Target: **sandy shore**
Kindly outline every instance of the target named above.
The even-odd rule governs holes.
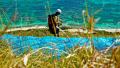
[[[32,26],[30,27],[25,27],[13,28],[7,30],[6,32],[16,31],[23,30],[38,29],[43,29],[41,28],[48,29],[48,27],[44,26]],[[87,30],[84,30],[80,28],[78,29],[68,29],[64,31],[75,32],[80,32],[87,33]],[[120,32],[120,29],[94,29],[100,31],[113,32]]]

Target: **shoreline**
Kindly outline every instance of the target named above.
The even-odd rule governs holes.
[[[46,26],[36,26],[38,25],[34,26],[24,27],[19,27],[8,29],[7,28],[6,32],[11,32],[15,31],[24,30],[22,31],[33,29],[48,29],[48,27]],[[76,32],[80,32],[87,33],[87,30],[85,30],[81,28],[71,28],[63,31]],[[114,32],[112,33],[116,32],[120,32],[120,28],[118,29],[104,29],[98,28],[94,30],[98,31],[102,31],[109,32]]]

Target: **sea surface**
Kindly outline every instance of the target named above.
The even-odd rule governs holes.
[[[58,8],[62,10],[62,14],[60,16],[63,22],[63,26],[67,26],[80,27],[84,25],[83,21],[82,12],[82,11],[86,9],[86,5],[87,5],[89,13],[89,15],[93,15],[96,19],[100,19],[99,20],[96,24],[95,22],[95,28],[120,28],[120,0],[0,0],[0,27],[4,27],[4,25],[8,25],[8,23],[10,23],[10,27],[17,27],[28,26],[39,25],[43,25],[47,26],[47,17],[50,13],[51,14],[55,13],[56,9],[58,9]],[[12,20],[12,21],[9,20],[13,19]]]

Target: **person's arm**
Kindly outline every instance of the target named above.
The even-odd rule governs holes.
[[[58,25],[61,26],[63,22],[62,19],[61,20],[59,16],[58,19]]]

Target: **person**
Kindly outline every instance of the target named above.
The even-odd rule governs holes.
[[[61,13],[62,12],[61,9],[57,9],[57,10],[54,14],[48,15],[48,24],[50,33],[54,34],[54,36],[59,37],[59,33],[60,29],[59,31],[59,26],[63,24],[62,23],[59,17],[59,16]]]

